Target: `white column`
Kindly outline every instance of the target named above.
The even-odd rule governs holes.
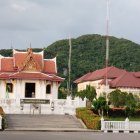
[[[130,119],[126,118],[125,123],[125,130],[128,131],[129,129],[129,120]]]
[[[46,99],[46,81],[42,81],[41,83],[40,92],[41,95],[40,95],[42,99]]]
[[[101,119],[101,130],[105,130],[105,124],[103,116]]]
[[[22,80],[20,84],[20,90],[21,96],[19,97],[24,98],[25,98],[25,82]]]
[[[35,83],[35,98],[39,99],[40,97],[40,86],[41,84],[39,80],[36,82]]]
[[[0,131],[2,128],[2,116],[0,114]]]
[[[3,81],[2,80],[0,84],[1,86],[1,90],[2,88],[1,92],[1,96],[0,97],[3,99],[5,99],[5,91],[6,93],[5,82]]]
[[[58,99],[58,90],[59,84],[57,82],[53,82],[52,87],[52,93],[51,91],[52,95],[52,99]]]

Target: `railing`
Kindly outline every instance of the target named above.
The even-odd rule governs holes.
[[[125,121],[104,121],[103,117],[101,120],[101,130],[106,131],[140,131],[140,122],[133,121],[129,121],[129,120],[127,117]]]
[[[14,99],[0,99],[0,106],[2,106],[6,113],[10,113],[8,114],[15,113],[19,114],[22,113],[30,113],[32,108],[33,109],[32,105],[40,105],[41,107],[41,113],[47,114],[51,113],[62,114],[75,114],[75,109],[78,107],[85,107],[86,105],[86,98],[84,101],[78,97],[76,97],[73,101],[69,95],[66,99],[40,99],[32,98]]]
[[[16,99],[0,99],[0,104],[11,104],[16,102]]]

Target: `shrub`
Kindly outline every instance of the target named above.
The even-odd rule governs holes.
[[[110,108],[108,111],[108,115],[112,117],[140,117],[140,109],[138,109],[126,107],[127,108]]]
[[[110,108],[108,111],[108,115],[112,117],[122,117],[126,116],[125,109],[123,108]]]
[[[100,124],[101,126],[100,121],[100,117],[97,115],[93,113],[93,111],[87,108],[77,108],[76,110],[76,114],[77,118],[79,118],[84,122],[87,127],[87,128],[92,129],[99,130],[100,128]]]

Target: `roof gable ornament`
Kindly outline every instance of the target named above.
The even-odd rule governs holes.
[[[41,71],[40,64],[39,66],[38,62],[36,62],[33,55],[32,48],[28,48],[27,50],[27,54],[24,60],[21,65],[21,71]]]

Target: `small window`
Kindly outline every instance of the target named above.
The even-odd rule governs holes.
[[[46,94],[50,94],[51,92],[51,85],[47,85],[46,88]]]
[[[13,91],[13,84],[11,83],[6,83],[6,91],[12,93]]]

